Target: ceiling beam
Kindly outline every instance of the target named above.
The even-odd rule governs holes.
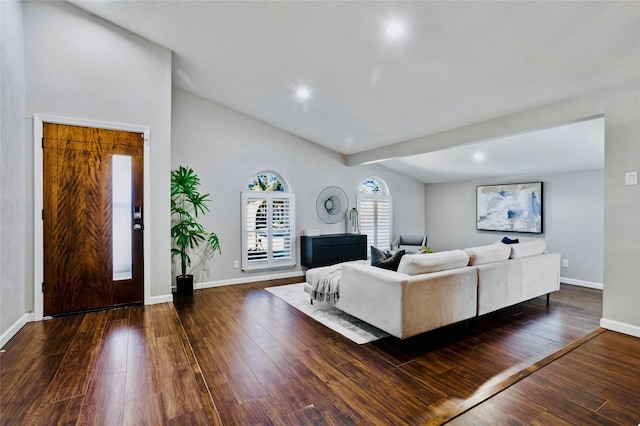
[[[604,91],[587,95],[548,105],[464,126],[450,130],[409,140],[386,146],[364,151],[346,156],[346,165],[351,166],[375,163],[398,158],[422,154],[482,141],[529,132],[590,119],[603,115],[604,109]]]

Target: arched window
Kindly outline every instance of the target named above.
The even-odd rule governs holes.
[[[362,181],[359,187],[358,194],[371,194],[388,195],[389,193],[386,183],[379,178],[375,177],[369,177]]]
[[[247,188],[250,191],[271,191],[288,192],[288,186],[284,180],[277,173],[270,171],[264,171],[255,175],[248,183]]]
[[[392,199],[387,185],[382,179],[375,177],[368,177],[362,181],[359,187],[357,197],[357,205],[359,217],[360,232],[367,235],[367,240],[368,246],[374,246],[385,250],[390,249],[392,238]]]
[[[243,229],[242,252],[242,270],[249,270],[266,269],[295,266],[295,224],[294,195],[289,190],[289,186],[281,176],[271,171],[262,171],[253,176],[247,185],[246,191],[242,193],[242,223]]]

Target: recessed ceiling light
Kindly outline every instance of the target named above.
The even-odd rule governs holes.
[[[473,156],[474,161],[475,161],[479,162],[484,160],[485,159],[485,155],[484,154],[480,152],[475,152]]]
[[[388,22],[385,26],[385,33],[388,38],[393,39],[398,39],[402,38],[405,34],[405,26],[403,22],[399,20],[393,20]]]
[[[303,101],[309,100],[311,97],[311,90],[306,86],[300,86],[296,89],[295,93],[298,100]]]

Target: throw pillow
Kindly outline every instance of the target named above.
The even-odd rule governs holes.
[[[371,245],[371,265],[374,266],[395,271],[397,271],[401,258],[405,254],[405,250],[400,250],[396,251],[392,254],[389,252],[385,252]]]
[[[518,244],[519,242],[519,240],[517,239],[511,239],[505,236],[502,240],[502,243],[507,244]]]

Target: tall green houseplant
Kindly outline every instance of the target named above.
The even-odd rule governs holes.
[[[187,250],[196,248],[202,243],[206,243],[212,250],[221,253],[221,249],[218,237],[215,233],[206,231],[204,227],[197,220],[198,214],[202,215],[209,211],[208,203],[210,194],[203,194],[199,193],[200,180],[197,174],[189,167],[181,166],[171,172],[171,209],[172,221],[171,236],[175,245],[171,248],[172,256],[180,257],[181,274],[178,278],[191,278],[191,290],[193,283],[193,276],[187,276],[186,269],[191,265],[191,261]],[[178,280],[178,291],[180,294],[180,280]]]

